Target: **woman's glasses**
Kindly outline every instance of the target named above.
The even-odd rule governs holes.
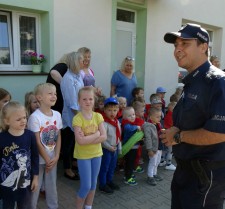
[[[125,59],[125,60],[130,61],[134,61],[135,59],[130,56],[127,56]]]

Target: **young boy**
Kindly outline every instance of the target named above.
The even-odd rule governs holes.
[[[173,165],[171,161],[172,161],[172,146],[170,146],[166,147],[162,152],[161,162],[167,161],[166,162],[166,164],[165,169],[168,170],[174,171],[176,168],[177,167]],[[164,128],[167,129],[173,126],[173,121],[172,116],[173,110],[176,104],[176,102],[170,102],[168,105],[168,110],[166,116],[165,114],[164,123]]]
[[[124,145],[132,136],[132,135],[141,130],[141,126],[139,126],[135,125],[135,117],[136,119],[134,108],[132,107],[126,107],[123,111],[122,127],[123,137],[122,141]],[[137,151],[139,144],[135,144],[128,152],[124,157],[125,161],[125,170],[124,168],[125,174],[125,183],[132,186],[137,185],[137,183],[133,175],[133,170]]]
[[[148,151],[149,158],[148,171],[148,178],[147,183],[153,186],[157,185],[157,181],[161,181],[164,179],[158,175],[157,174],[157,168],[160,162],[161,158],[162,151],[161,149],[161,145],[160,141],[159,136],[161,132],[161,126],[160,122],[161,118],[161,109],[153,108],[151,108],[149,112],[149,121],[147,122],[154,124],[156,128],[157,132],[159,145],[158,147],[154,147],[154,149]]]
[[[166,104],[164,98],[165,98],[166,90],[164,87],[159,87],[156,89],[156,93],[159,97],[162,103],[162,110],[163,114],[165,114],[165,110]]]
[[[118,152],[121,151],[121,130],[119,122],[116,118],[119,107],[119,106],[118,102],[116,98],[110,97],[105,100],[104,105],[104,115],[103,113],[104,121],[104,125],[106,130],[107,136],[107,140],[102,143],[102,147],[103,153],[100,171],[99,174],[99,190],[104,193],[111,194],[115,191],[113,190],[119,190],[119,186],[114,183],[113,182],[113,177],[115,169],[117,164]]]
[[[39,183],[38,190],[32,194],[32,209],[36,209],[37,205],[38,198],[42,181],[46,182],[45,183],[46,202],[48,208],[58,208],[58,201],[56,184],[57,172],[57,163],[60,155],[61,139],[60,129],[62,128],[62,122],[60,113],[51,109],[51,107],[55,104],[57,99],[56,92],[56,87],[52,84],[48,83],[44,83],[36,86],[34,90],[34,93],[40,105],[40,106],[35,112],[30,115],[28,122],[28,128],[35,133],[38,148],[39,152]]]

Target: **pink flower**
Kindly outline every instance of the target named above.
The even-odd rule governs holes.
[[[42,54],[38,55],[37,53],[33,51],[29,51],[27,54],[28,57],[29,55],[31,64],[38,65],[46,61],[45,56]]]

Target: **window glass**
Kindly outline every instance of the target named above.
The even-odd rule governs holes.
[[[117,20],[120,21],[132,23],[135,23],[135,12],[125,10],[119,9],[117,9]]]
[[[8,20],[6,15],[4,15],[0,14],[0,64],[11,64],[10,57],[10,48],[9,41]]]
[[[36,20],[34,17],[20,16],[19,21],[20,40],[20,49],[21,65],[29,65],[31,64],[30,61],[26,55],[27,53],[31,51],[36,52]]]
[[[40,47],[40,43],[38,33],[39,35],[39,15],[31,13],[23,13],[15,11],[0,11],[0,71],[31,71],[31,65],[30,56],[26,56],[30,52],[34,52],[39,53]]]

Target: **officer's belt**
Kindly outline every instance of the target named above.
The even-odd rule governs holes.
[[[223,161],[216,161],[202,160],[198,159],[188,160],[183,160],[176,158],[175,159],[177,163],[177,165],[179,165],[182,169],[186,170],[186,169],[188,170],[193,169],[193,164],[199,163],[201,165],[205,168],[209,170],[213,170],[218,169],[224,167],[225,167],[225,160]]]

